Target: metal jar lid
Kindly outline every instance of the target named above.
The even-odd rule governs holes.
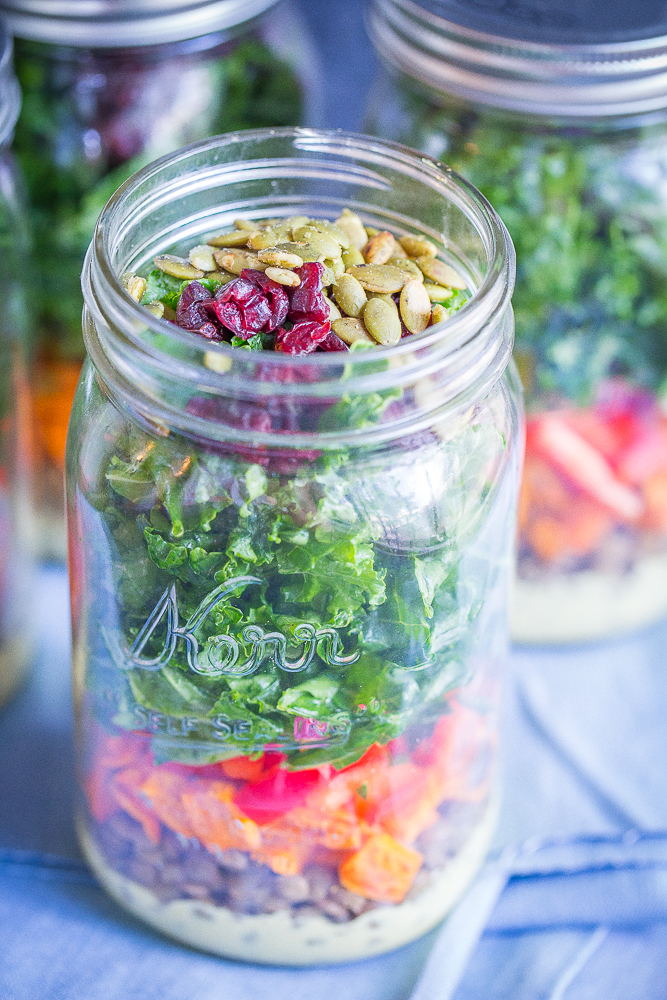
[[[0,10],[12,33],[16,37],[55,44],[91,48],[110,48],[144,46],[188,40],[229,29],[250,20],[275,4],[278,0],[0,0]]]
[[[453,95],[470,103],[523,113],[581,120],[644,115],[667,110],[667,18],[664,4],[651,0],[634,15],[615,22],[609,9],[618,1],[583,0],[574,16],[571,0],[423,0],[371,0],[368,18],[369,29],[378,53],[388,67],[414,79],[436,95]],[[598,30],[603,21],[609,26],[606,32]],[[480,29],[493,27],[502,34]],[[581,41],[592,36],[596,42]]]

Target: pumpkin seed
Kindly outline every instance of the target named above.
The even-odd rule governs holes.
[[[342,260],[346,269],[353,266],[364,264],[365,260],[362,253],[352,246],[351,248],[342,252]]]
[[[345,267],[341,257],[334,260],[330,259],[325,259],[324,263],[327,268],[332,271],[334,275],[341,274],[345,272]]]
[[[395,245],[394,256],[396,258],[403,259],[407,259],[409,255],[405,251],[398,241],[395,241]]]
[[[382,293],[368,292],[368,300],[378,298],[384,300],[390,304],[395,305],[392,295],[386,293]]]
[[[274,248],[263,250],[258,253],[259,260],[270,265],[282,268],[294,268],[302,266],[304,262],[303,258],[296,254]]]
[[[346,208],[342,212],[340,217],[336,221],[336,226],[344,232],[348,237],[350,241],[350,247],[359,251],[366,243],[368,239],[366,231],[360,218],[357,214]]]
[[[437,302],[432,308],[431,319],[431,325],[434,325],[443,321],[448,318],[450,314],[448,309]]]
[[[358,318],[367,301],[366,292],[356,277],[349,273],[345,273],[336,276],[333,289],[333,295],[336,302],[343,312],[349,317]]]
[[[363,311],[363,322],[368,332],[376,342],[382,345],[393,345],[398,343],[401,338],[402,329],[398,311],[394,303],[378,297],[369,300]]]
[[[328,235],[337,242],[342,249],[348,249],[352,246],[350,238],[346,232],[335,224],[325,220],[316,220],[310,223],[310,226],[320,232]]]
[[[177,278],[186,279],[192,279],[199,278],[204,276],[204,271],[192,266],[187,259],[178,256],[167,254],[155,256],[154,261],[156,266],[165,273]]]
[[[380,232],[377,228],[369,226],[365,226],[365,230],[367,237],[367,241],[372,238]]]
[[[207,241],[208,245],[215,247],[246,247],[250,233],[247,229],[233,231],[229,233],[223,233],[213,237]],[[252,232],[257,231],[254,228]]]
[[[299,256],[303,262],[323,262],[325,259],[325,255],[317,252],[304,241],[290,242],[280,243],[274,248],[277,250],[292,253]]]
[[[329,319],[331,323],[338,319],[342,318],[341,312],[336,305],[327,295],[322,296],[329,307]]]
[[[205,272],[212,272],[216,270],[216,263],[214,257],[214,252],[212,247],[208,245],[199,245],[192,248],[189,252],[189,260],[193,267],[198,268]]]
[[[367,291],[392,294],[400,291],[404,284],[410,279],[410,275],[397,267],[388,265],[367,264],[347,269],[347,273],[352,274]]]
[[[468,287],[462,278],[451,266],[436,258],[426,255],[416,258],[416,262],[426,277],[430,278],[434,283],[447,286],[456,289],[464,290]]]
[[[369,335],[363,323],[360,319],[348,317],[344,317],[332,323],[332,328],[336,335],[348,345],[361,341],[362,342],[372,344],[376,342]]]
[[[156,300],[146,304],[145,307],[151,314],[157,318],[161,318],[164,316],[165,308],[164,304],[160,300]]]
[[[431,316],[431,301],[423,283],[415,278],[407,282],[401,291],[400,300],[400,312],[404,325],[410,333],[415,334],[423,332],[429,324]]]
[[[232,274],[239,275],[243,269],[252,269],[265,271],[268,265],[260,261],[257,255],[249,252],[238,249],[232,249],[230,250],[219,250],[215,252],[214,256],[218,265],[225,270],[230,271]]]
[[[283,222],[288,229],[290,238],[295,230],[309,224],[312,221],[309,216],[301,215],[287,217]]]
[[[394,266],[404,271],[409,275],[421,281],[424,281],[423,273],[414,261],[406,258],[402,258],[394,256],[388,261],[389,265]]]
[[[167,305],[163,305],[162,318],[171,322],[176,322],[176,311]]]
[[[130,272],[123,274],[121,281],[123,285],[130,296],[135,302],[140,302],[147,288],[147,283],[146,279]]]
[[[270,279],[282,285],[290,287],[296,287],[300,285],[301,279],[294,271],[283,268],[272,266],[267,266],[265,273]]]
[[[335,259],[341,256],[341,245],[331,236],[325,232],[321,232],[312,225],[308,225],[299,228],[294,231],[294,237],[297,242],[304,241],[315,252],[323,254],[325,258]]]
[[[257,231],[251,234],[247,242],[248,247],[254,250],[259,251],[267,249],[273,249],[284,239],[288,236],[287,232],[279,232],[271,228]]]
[[[370,264],[386,264],[395,252],[396,242],[393,234],[387,231],[382,231],[370,239],[362,249],[362,253],[366,262]]]
[[[210,351],[205,351],[203,359],[204,366],[211,370],[222,374],[230,370],[232,366],[232,359],[226,355],[218,352]]]
[[[236,218],[233,223],[237,230],[249,232],[255,232],[261,225],[261,223],[257,223],[256,221],[242,218]]]
[[[437,249],[436,245],[426,238],[414,235],[406,235],[399,238],[399,242],[402,247],[407,253],[409,257],[416,258],[422,256],[437,257]]]
[[[426,281],[424,284],[429,297],[432,302],[443,302],[451,298],[453,293],[452,288],[445,288],[444,286],[435,284]]]

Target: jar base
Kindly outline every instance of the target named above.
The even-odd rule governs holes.
[[[397,905],[377,907],[344,924],[337,924],[320,915],[294,916],[288,911],[257,915],[237,914],[225,907],[190,899],[181,899],[163,903],[150,890],[118,873],[107,864],[81,818],[77,822],[77,834],[85,858],[101,885],[117,902],[134,915],[177,941],[223,957],[270,965],[304,966],[343,963],[382,954],[417,939],[437,925],[454,907],[480,868],[486,856],[496,827],[499,808],[497,798],[492,802],[460,851],[432,882],[417,895]]]
[[[612,574],[588,570],[537,581],[515,579],[511,607],[511,635],[514,642],[528,645],[567,644],[605,639],[647,626],[667,615],[667,555],[661,554],[638,559],[625,574]]]

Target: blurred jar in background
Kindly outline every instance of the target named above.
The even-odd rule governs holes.
[[[513,8],[494,1],[466,5],[455,0],[372,0],[368,25],[385,70],[371,98],[369,130],[402,141],[448,162],[484,192],[507,224],[517,250],[516,357],[527,393],[528,425],[513,622],[513,637],[522,642],[561,643],[599,638],[647,624],[667,613],[667,45],[667,23],[659,23],[650,4],[628,9],[612,0],[583,16],[562,0],[547,5],[539,0]]]
[[[27,363],[28,318],[23,280],[28,269],[27,260],[28,239],[25,225],[26,211],[22,185],[10,147],[12,137],[21,102],[20,91],[13,71],[11,38],[0,21],[0,256],[2,263],[0,270],[0,479],[0,705],[4,704],[18,687],[26,672],[30,659],[32,646],[29,609],[31,580],[30,415]]]
[[[24,173],[30,195],[33,250],[30,287],[37,318],[34,398],[37,504],[40,555],[64,559],[63,469],[67,423],[82,361],[80,271],[98,214],[112,192],[142,165],[185,144],[224,131],[310,122],[317,113],[317,73],[312,45],[292,7],[272,0],[184,0],[176,6],[167,0],[108,0],[99,14],[77,0],[0,0],[0,6],[15,37],[16,71],[24,94],[14,147]]]

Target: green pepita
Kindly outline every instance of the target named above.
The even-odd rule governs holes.
[[[427,255],[416,258],[416,262],[423,274],[436,284],[450,287],[455,289],[464,290],[468,287],[463,279],[451,266],[440,260]]]
[[[423,332],[429,324],[431,313],[431,301],[423,283],[414,277],[402,289],[400,297],[400,314],[405,326],[410,333],[415,334]]]
[[[338,306],[349,317],[358,318],[367,301],[367,295],[359,281],[351,274],[344,273],[336,276],[333,289],[333,295]]]
[[[350,242],[350,247],[359,251],[366,243],[368,239],[366,231],[360,218],[357,214],[348,209],[344,209],[339,217],[336,221],[336,226],[348,235]]]
[[[165,273],[177,278],[186,279],[196,279],[204,276],[204,271],[195,267],[186,259],[178,256],[167,254],[155,256],[154,260],[155,266]]]
[[[400,291],[404,284],[410,279],[410,275],[397,267],[388,265],[366,264],[348,269],[347,273],[352,274],[367,291],[392,294]]]
[[[368,332],[377,343],[387,346],[397,344],[401,338],[402,329],[398,311],[393,301],[378,297],[369,300],[363,311],[363,322]]]
[[[437,257],[437,248],[434,243],[424,237],[413,235],[406,235],[399,238],[399,243],[411,258],[415,258],[424,256]]]
[[[351,345],[359,341],[370,344],[376,343],[369,335],[364,324],[360,319],[349,317],[344,317],[332,323],[332,329],[337,336],[347,344]]]

